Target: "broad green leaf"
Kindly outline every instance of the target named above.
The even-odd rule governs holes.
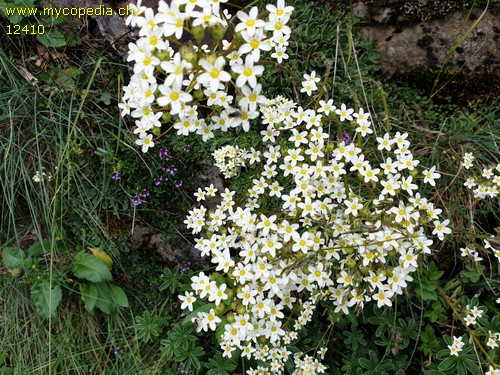
[[[84,286],[83,291],[82,298],[85,304],[85,307],[87,311],[92,312],[94,311],[98,297],[98,293],[96,285],[93,283],[89,283]]]
[[[103,282],[100,282],[95,284],[98,293],[98,297],[96,303],[96,307],[108,315],[113,314],[116,310],[116,306],[113,302],[110,290],[108,284]]]
[[[36,256],[51,252],[50,251],[51,245],[51,241],[47,240],[42,240],[44,241],[38,241],[31,245],[27,251],[30,256]]]
[[[23,266],[28,258],[25,252],[17,248],[5,248],[3,251],[3,261],[6,267],[10,268],[11,269]]]
[[[54,48],[61,47],[66,45],[66,41],[63,34],[59,31],[55,29],[51,29],[53,30],[47,30],[47,32],[43,34],[37,34],[37,39],[40,43],[46,47],[50,47]]]
[[[129,303],[126,295],[122,288],[118,286],[110,284],[109,287],[111,294],[111,296],[115,304],[122,307],[128,307]]]
[[[60,302],[62,297],[62,293],[61,289],[59,285],[50,285],[49,281],[46,280],[42,282],[35,284],[31,287],[31,294],[37,311],[39,315],[43,318],[47,318],[50,316],[55,316],[56,310]]]
[[[111,281],[112,276],[108,268],[104,262],[98,258],[93,255],[80,251],[75,257],[73,264],[73,272],[76,277],[90,281],[95,282]]]

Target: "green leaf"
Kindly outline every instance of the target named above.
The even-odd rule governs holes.
[[[165,268],[163,272],[163,281],[161,285],[160,286],[160,291],[162,291],[166,289],[170,289],[171,293],[175,293],[177,288],[180,284],[180,280],[182,276],[180,272],[180,268],[178,265],[172,270],[168,268]]]
[[[38,314],[43,318],[47,318],[50,316],[55,316],[56,310],[61,300],[62,296],[62,292],[60,286],[56,284],[51,286],[50,282],[47,280],[43,281],[43,282],[35,284],[31,287],[31,294]]]
[[[485,267],[484,265],[478,263],[477,266],[477,270],[469,265],[466,265],[466,270],[461,271],[460,273],[463,277],[464,282],[469,283],[477,283],[480,279],[483,274]]]
[[[83,288],[83,292],[82,297],[85,304],[85,307],[87,311],[92,312],[94,311],[97,301],[98,295],[98,291],[96,285],[93,283],[87,283]]]
[[[75,257],[73,264],[73,272],[76,277],[90,281],[95,282],[109,281],[113,278],[108,268],[104,262],[100,259],[90,254],[80,251]]]
[[[135,318],[136,322],[134,326],[136,333],[137,338],[148,342],[152,336],[158,336],[161,332],[163,325],[163,318],[156,316],[151,316],[151,313],[146,309],[142,317],[139,316]]]
[[[16,268],[23,266],[28,259],[28,258],[25,252],[17,248],[5,248],[3,251],[3,261],[6,267],[11,269]]]
[[[111,294],[111,296],[115,304],[122,307],[128,307],[129,303],[126,295],[122,288],[118,286],[111,284],[109,286]]]
[[[66,45],[66,41],[63,34],[59,31],[55,29],[52,29],[43,34],[37,34],[37,39],[40,43],[46,47],[50,47],[54,48],[61,47]]]
[[[51,241],[47,240],[41,240],[43,241],[38,241],[31,245],[27,251],[30,256],[37,256],[51,252],[50,251],[51,245]]]
[[[451,357],[442,361],[439,365],[439,369],[442,371],[447,371],[455,367],[457,362],[457,358],[455,357]]]
[[[474,361],[469,358],[465,357],[461,359],[463,363],[467,368],[471,374],[479,374],[480,372],[480,370],[478,366],[475,361]]]
[[[415,292],[425,301],[433,301],[438,299],[436,291],[436,287],[441,277],[444,273],[443,271],[439,271],[435,263],[431,262],[428,267],[426,271],[418,269],[419,281],[418,283],[415,283]]]
[[[457,364],[457,375],[467,375],[467,371],[465,366],[464,365],[461,361],[458,361]]]
[[[214,358],[209,359],[205,366],[209,370],[206,375],[227,375],[236,368],[236,364],[229,360],[223,357],[220,352],[217,352]]]
[[[113,314],[116,310],[116,306],[113,302],[110,289],[107,283],[103,282],[95,283],[97,289],[98,297],[96,301],[96,307],[100,309],[103,312],[109,315]]]

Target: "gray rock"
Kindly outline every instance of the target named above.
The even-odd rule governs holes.
[[[358,2],[353,11],[368,22],[362,29],[362,35],[376,42],[380,56],[381,71],[390,75],[400,73],[414,67],[422,67],[428,69],[439,69],[447,62],[446,69],[455,69],[473,72],[487,68],[498,71],[500,64],[500,15],[498,11],[500,0],[491,2],[487,12],[462,42],[458,43],[462,37],[481,16],[483,9],[476,8],[469,14],[468,1],[429,1],[423,0],[403,1],[394,0],[380,2],[366,1]],[[443,7],[438,9],[439,3]],[[386,7],[379,4],[385,3]]]

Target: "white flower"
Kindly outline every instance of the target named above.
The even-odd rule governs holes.
[[[358,212],[359,209],[360,211],[363,207],[363,205],[359,203],[359,201],[358,197],[355,197],[352,201],[348,200],[345,200],[344,203],[345,204],[347,208],[345,211],[345,215],[353,214],[351,215],[356,216],[357,216]]]
[[[442,222],[436,221],[434,221],[434,228],[432,232],[432,234],[433,234],[437,235],[440,240],[444,240],[444,235],[452,233],[451,229],[447,227],[450,221],[449,219],[446,220]]]
[[[164,95],[157,99],[157,103],[161,106],[165,106],[170,105],[171,109],[170,114],[177,114],[181,111],[183,103],[189,102],[193,99],[191,95],[179,89],[172,88],[168,86],[164,85],[160,85],[159,88],[160,92]]]
[[[319,101],[320,107],[317,112],[320,113],[324,112],[327,116],[329,115],[330,111],[335,111],[336,109],[336,108],[333,104],[333,99],[329,99],[326,103],[323,99]]]
[[[149,150],[148,149],[154,146],[154,142],[152,140],[153,135],[151,134],[147,134],[135,141],[136,144],[142,146],[142,152],[145,153]]]
[[[196,300],[196,296],[195,298],[193,292],[185,292],[185,295],[179,295],[179,299],[182,301],[181,308],[181,309],[185,309],[187,308],[190,310],[188,311],[193,311],[193,304]]]
[[[241,21],[241,22],[237,24],[235,28],[235,32],[247,31],[248,35],[253,36],[257,29],[265,27],[265,21],[257,18],[259,12],[257,7],[252,7],[248,14],[242,11],[238,11],[236,15]]]
[[[351,115],[354,111],[354,109],[350,108],[348,109],[344,103],[342,103],[340,109],[336,109],[335,112],[336,114],[340,116],[340,121],[342,122],[346,120],[350,121],[354,120],[353,119]]]
[[[435,172],[435,167],[434,165],[431,169],[423,171],[424,181],[424,183],[428,183],[433,186],[435,186],[435,181],[433,180],[440,178],[441,175],[439,173]]]
[[[220,82],[227,82],[231,80],[231,77],[229,73],[223,70],[225,63],[225,57],[219,56],[213,64],[203,59],[200,62],[200,64],[203,68],[206,71],[200,75],[197,79],[199,83],[209,88],[214,93],[218,91]]]
[[[255,77],[262,75],[264,68],[263,66],[254,66],[254,62],[251,56],[247,54],[245,61],[245,65],[238,64],[234,64],[231,68],[233,71],[239,75],[236,81],[236,86],[240,88],[247,82],[254,89],[257,85],[257,78]]]

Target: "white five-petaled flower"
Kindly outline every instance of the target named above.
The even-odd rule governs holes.
[[[435,186],[435,181],[433,180],[440,178],[441,175],[439,173],[435,172],[436,167],[434,166],[428,170],[423,171],[424,181],[424,183],[429,183],[430,185]]]
[[[203,68],[206,71],[200,75],[197,79],[198,82],[206,87],[210,88],[211,92],[217,92],[219,87],[219,82],[227,82],[231,80],[231,75],[227,72],[223,70],[225,63],[225,57],[219,56],[213,64],[203,59],[200,62],[200,64]]]
[[[239,64],[234,64],[231,69],[239,75],[236,81],[236,86],[240,88],[246,83],[248,82],[249,86],[253,88],[257,87],[257,76],[263,75],[264,67],[255,65],[251,55],[247,55],[245,61],[245,65]]]
[[[434,229],[431,233],[437,235],[440,240],[443,240],[445,234],[451,234],[452,230],[446,226],[450,223],[449,219],[446,220],[442,222],[436,221],[434,221]]]
[[[140,138],[135,141],[136,144],[142,146],[142,152],[145,153],[147,152],[149,148],[154,146],[154,142],[152,140],[153,135],[151,134],[149,134],[143,133],[143,137]]]

